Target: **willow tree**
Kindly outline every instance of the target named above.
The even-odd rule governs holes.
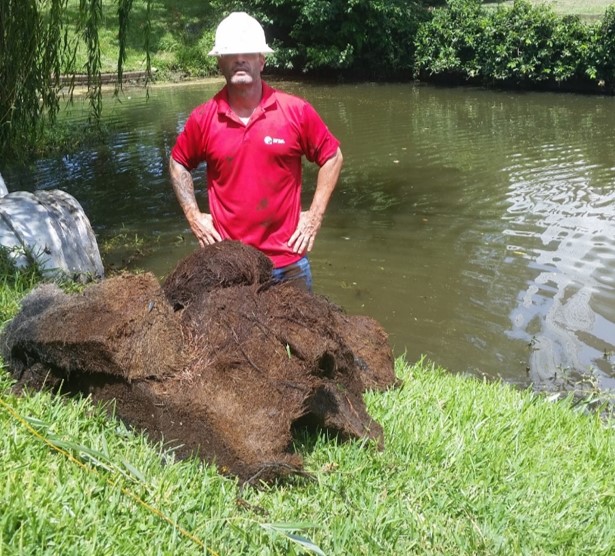
[[[100,44],[98,32],[102,22],[103,0],[0,0],[0,156],[4,157],[26,152],[38,143],[46,129],[54,125],[64,97],[72,103],[75,74],[83,73],[87,74],[87,91],[90,109],[90,121],[100,123],[102,105]],[[133,0],[107,0],[117,3],[118,19],[118,43],[117,84],[121,88],[123,64],[125,60],[128,23]],[[86,48],[86,63],[81,67],[76,67],[76,53],[81,44]],[[144,44],[149,72],[149,45]],[[148,22],[151,0],[146,0]]]

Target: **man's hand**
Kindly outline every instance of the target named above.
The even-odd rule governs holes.
[[[313,247],[315,238],[321,226],[322,218],[317,216],[310,211],[305,211],[300,214],[299,222],[295,231],[288,242],[288,246],[292,248],[293,252],[302,254],[311,251]]]
[[[191,173],[187,169],[177,162],[171,157],[169,163],[169,168],[172,185],[180,205],[185,215],[191,230],[197,239],[201,247],[223,240],[214,226],[212,216],[209,214],[201,212],[196,200],[193,181]]]
[[[296,229],[288,241],[288,246],[296,253],[303,254],[312,250],[315,238],[320,229],[329,200],[338,180],[343,163],[343,158],[339,147],[335,154],[322,165],[318,172],[315,193],[309,210],[300,213],[299,221]]]
[[[190,228],[197,239],[201,247],[221,241],[222,238],[214,226],[212,216],[206,213],[198,212],[191,215],[189,222]]]

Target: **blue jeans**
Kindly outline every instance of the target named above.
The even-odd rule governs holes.
[[[292,264],[284,267],[274,268],[272,273],[274,280],[281,282],[286,281],[291,282],[298,287],[312,292],[312,277],[310,265],[307,257],[304,257]]]

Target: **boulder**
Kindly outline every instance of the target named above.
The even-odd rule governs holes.
[[[78,201],[69,194],[61,190],[40,190],[32,193],[24,191],[7,193],[3,180],[0,184],[0,243],[9,253],[17,267],[24,267],[35,261],[45,276],[52,278],[62,278],[66,277],[84,282],[90,279],[103,277],[104,271],[96,239],[88,219]]]

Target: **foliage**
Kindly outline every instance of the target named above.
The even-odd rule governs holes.
[[[526,0],[515,0],[511,5],[501,5],[486,10],[478,0],[449,0],[446,7],[434,10],[432,19],[421,27],[417,35],[416,75],[426,78],[430,77],[472,79],[485,83],[495,83],[530,86],[546,83],[556,86],[584,83],[588,86],[611,83],[615,61],[615,19],[612,15],[614,8],[608,10],[601,24],[584,23],[577,16],[558,16],[548,5],[534,5]]]
[[[0,5],[0,73],[2,80],[0,87],[0,153],[15,156],[40,141],[47,127],[53,127],[64,97],[71,103],[74,86],[74,77],[77,72],[76,58],[78,47],[83,44],[87,53],[84,68],[87,75],[87,93],[90,104],[90,118],[93,123],[99,122],[102,108],[101,52],[99,36],[103,13],[102,0],[79,0],[75,32],[69,32],[73,2],[69,0],[4,0]],[[118,14],[119,54],[117,61],[117,72],[121,82],[126,53],[125,44],[127,39],[128,17],[132,7],[132,0],[116,0]],[[73,76],[65,91],[63,80],[64,75]]]
[[[192,40],[184,35],[182,44],[177,51],[177,68],[189,75],[198,77],[207,76],[217,73],[217,67],[216,58],[207,55],[214,41],[214,32],[207,28],[196,40]]]
[[[511,8],[499,7],[491,16],[482,39],[479,55],[485,62],[484,73],[491,79],[498,81],[509,81],[517,83],[525,81],[542,81],[551,77],[551,62],[553,58],[553,38],[556,20],[553,10],[540,7],[535,7],[525,0],[515,1]]]
[[[174,79],[186,77],[197,77],[210,76],[217,73],[216,59],[207,55],[213,43],[214,30],[218,17],[208,2],[194,1],[178,3],[173,0],[159,0],[152,5],[150,41],[149,48],[156,79]],[[135,0],[136,9],[145,0]],[[134,61],[138,62],[138,57],[133,57]],[[133,36],[133,45],[137,37]]]
[[[14,142],[22,140],[32,132],[36,133],[41,128],[40,115],[47,113],[52,123],[59,108],[59,78],[62,60],[67,48],[61,33],[61,14],[66,6],[66,0],[51,0],[48,18],[42,19],[39,10],[39,3],[34,0],[9,0],[0,3],[0,74],[2,78],[0,85],[0,150]]]
[[[237,10],[246,10],[262,22],[269,37],[275,37],[273,43],[276,53],[269,58],[268,66],[279,70],[294,71],[310,74],[345,76],[373,79],[407,79],[411,77],[414,59],[414,37],[421,21],[427,19],[427,12],[422,3],[403,0],[258,0],[252,1],[234,0],[230,3],[215,0],[214,5],[222,12]]]
[[[10,247],[0,246],[0,328],[18,311],[21,299],[28,291],[43,279],[43,274],[38,262],[38,257],[31,250],[20,247]],[[15,263],[15,257],[25,255],[28,264],[23,268],[18,268]]]
[[[615,89],[615,4],[608,8],[596,32],[595,46],[591,54],[591,63],[588,68],[587,72],[590,78],[600,80],[610,89]]]
[[[298,436],[295,448],[304,455],[310,476],[258,489],[244,488],[194,459],[178,461],[167,445],[151,445],[146,438],[83,399],[73,400],[44,393],[11,394],[9,377],[0,370],[0,449],[0,553],[150,554],[152,545],[161,554],[297,554],[303,548],[317,554],[577,554],[612,554],[615,543],[613,483],[614,479],[615,432],[596,415],[580,412],[568,399],[558,403],[531,392],[450,374],[423,361],[411,366],[399,358],[396,369],[404,385],[383,393],[371,392],[366,396],[369,412],[385,428],[385,451],[363,442],[337,442],[323,433]]]
[[[478,57],[479,41],[483,34],[488,20],[479,0],[449,0],[448,7],[435,10],[430,21],[419,28],[416,39],[416,67],[422,71],[437,75],[444,73],[454,77],[472,78],[480,74],[482,70]]]
[[[582,80],[589,76],[587,72],[589,61],[589,56],[596,42],[595,35],[595,27],[584,24],[578,16],[569,15],[557,19],[553,34],[552,78],[559,84],[571,80]]]

